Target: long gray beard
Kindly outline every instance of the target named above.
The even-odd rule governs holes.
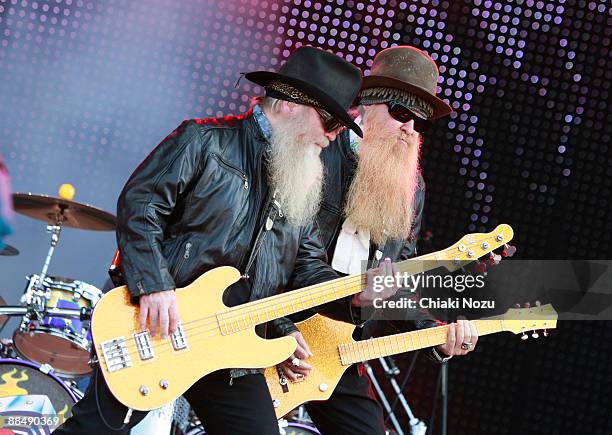
[[[292,120],[274,129],[271,139],[271,151],[268,156],[269,180],[272,191],[276,193],[276,200],[280,202],[283,212],[290,224],[297,227],[312,223],[319,209],[323,184],[323,165],[315,147],[304,140],[310,136],[298,116]]]

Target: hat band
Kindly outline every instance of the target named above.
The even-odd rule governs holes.
[[[399,102],[423,117],[426,119],[430,119],[434,114],[434,110],[433,106],[420,97],[407,91],[395,88],[381,87],[375,87],[362,90],[359,95],[358,99],[360,105],[366,105],[386,103],[386,102],[395,101]]]
[[[272,80],[266,87],[266,96],[282,100],[290,101],[299,104],[312,106],[320,108],[324,108],[319,102],[303,92],[288,84],[277,80]]]

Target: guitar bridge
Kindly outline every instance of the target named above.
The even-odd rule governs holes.
[[[101,344],[103,358],[109,372],[113,372],[133,366],[126,344],[124,337],[118,337],[118,338],[106,341]]]

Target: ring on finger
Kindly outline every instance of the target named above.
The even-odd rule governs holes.
[[[470,342],[463,342],[461,345],[461,349],[464,350],[468,350],[472,348],[473,346],[474,345]]]
[[[300,367],[300,361],[297,357],[292,359],[291,364],[295,367]]]

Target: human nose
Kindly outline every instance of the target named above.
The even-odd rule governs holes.
[[[414,120],[411,120],[407,122],[403,124],[402,123],[401,129],[403,132],[407,134],[411,134],[416,133],[414,129]]]

